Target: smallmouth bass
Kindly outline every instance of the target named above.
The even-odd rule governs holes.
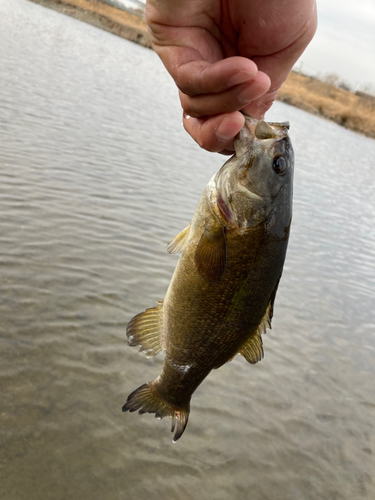
[[[289,123],[268,123],[245,115],[245,125],[234,141],[235,153],[210,180],[202,195],[190,224],[170,242],[167,248],[169,253],[182,252],[165,297],[157,306],[135,316],[129,323],[127,329],[129,346],[137,346],[150,358],[165,349],[165,357],[161,374],[153,381],[144,384],[128,396],[122,411],[153,413],[159,418],[169,415],[172,419],[173,442],[178,441],[185,429],[188,421],[191,395],[212,370],[221,366],[240,354],[252,365],[263,359],[263,345],[261,336],[271,325],[273,306],[286,255],[292,212],[292,190],[294,155],[288,132]]]

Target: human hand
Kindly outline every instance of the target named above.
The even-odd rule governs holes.
[[[317,25],[315,0],[220,0],[146,0],[146,18],[153,46],[177,85],[184,114],[183,123],[186,130],[201,147],[210,151],[225,152],[233,151],[233,139],[245,123],[241,110],[258,119],[262,118],[274,101],[279,89],[297,60],[313,37]]]

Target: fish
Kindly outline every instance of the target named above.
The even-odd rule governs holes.
[[[251,364],[259,362],[264,356],[262,336],[271,325],[275,298],[284,265],[291,223],[294,158],[293,148],[288,133],[290,123],[271,123],[245,115],[245,124],[233,142],[235,153],[210,180],[204,190],[190,224],[168,244],[167,251],[172,254],[182,252],[164,299],[151,308],[133,317],[127,327],[128,345],[137,346],[149,358],[165,350],[165,357],[160,375],[153,381],[144,384],[130,394],[122,410],[126,412],[155,413],[155,418],[172,417],[173,442],[178,441],[188,424],[191,396],[213,369],[217,369],[240,354]]]

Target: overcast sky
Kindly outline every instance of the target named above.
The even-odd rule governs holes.
[[[298,62],[295,68],[322,77],[331,73],[337,74],[355,90],[359,87],[363,88],[367,84],[372,84],[375,91],[375,0],[317,0],[318,8],[319,24],[317,34]],[[140,0],[143,4],[146,0]]]
[[[375,0],[318,0],[319,27],[315,37],[297,64],[297,68],[310,73],[323,75],[329,73],[336,73],[350,84],[354,89],[365,84],[371,84],[375,87]]]

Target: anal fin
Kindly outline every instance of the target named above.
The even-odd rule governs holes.
[[[144,352],[147,357],[153,357],[164,349],[164,346],[162,340],[162,325],[163,301],[160,301],[156,307],[148,309],[132,318],[127,327],[126,333],[128,338],[128,342],[130,346],[140,346],[140,351]]]

